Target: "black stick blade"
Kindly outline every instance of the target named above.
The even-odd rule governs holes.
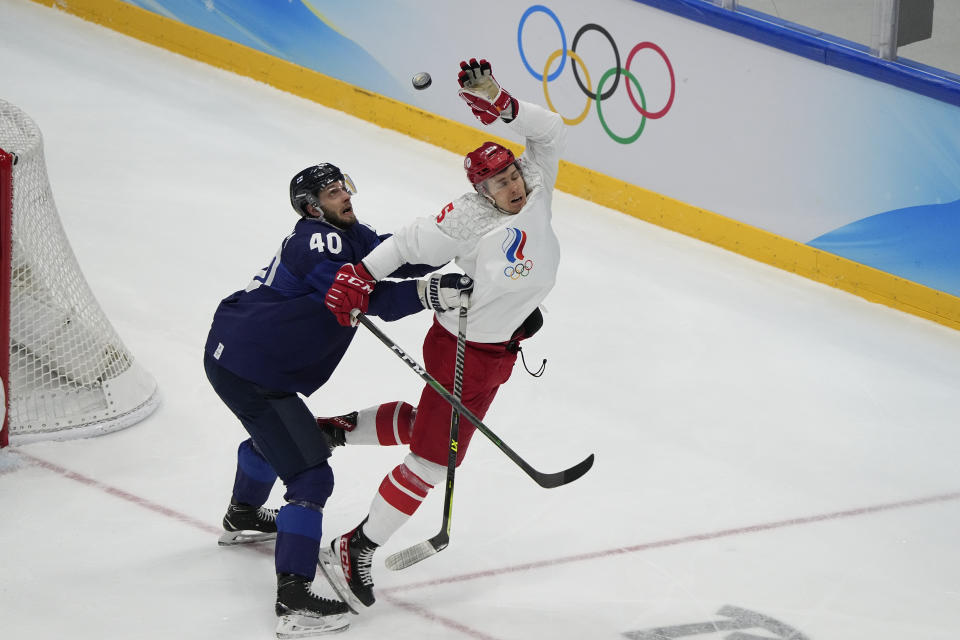
[[[547,473],[539,472],[531,468],[525,470],[539,485],[545,488],[555,488],[572,482],[580,478],[590,470],[594,462],[594,454],[590,454],[588,457],[576,465],[564,471],[552,473]]]

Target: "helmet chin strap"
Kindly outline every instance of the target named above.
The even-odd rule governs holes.
[[[487,190],[487,189],[483,187],[482,183],[478,185],[474,185],[475,191],[490,203],[495,208],[501,211],[503,211],[496,203],[495,199],[492,196]]]
[[[309,193],[304,196],[305,203],[321,213],[320,217],[324,219],[325,213],[319,201],[314,194]],[[303,217],[318,217],[316,216],[312,216],[304,210]]]

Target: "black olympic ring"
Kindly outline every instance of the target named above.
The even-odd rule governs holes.
[[[576,53],[577,44],[581,36],[587,31],[592,30],[596,30],[606,37],[612,48],[615,56],[615,67],[617,70],[612,86],[607,91],[600,95],[600,100],[605,100],[611,97],[618,86],[621,74],[621,61],[618,49],[615,42],[609,32],[601,26],[593,23],[589,23],[581,27],[577,32],[573,40],[571,47],[571,51]],[[596,93],[591,92],[589,88],[584,86],[577,70],[577,60],[572,57],[571,64],[576,82],[584,94],[589,98],[594,100],[598,100]]]

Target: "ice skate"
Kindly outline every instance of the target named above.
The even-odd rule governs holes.
[[[332,417],[317,417],[316,420],[319,427],[326,437],[331,450],[335,448],[346,444],[346,432],[352,431],[356,428],[358,419],[358,412],[355,411],[345,415]]]
[[[218,540],[218,544],[222,546],[260,542],[275,539],[277,534],[276,520],[277,510],[239,503],[232,499],[222,523],[225,531]]]
[[[362,532],[362,523],[352,531],[332,540],[330,548],[321,552],[319,558],[319,567],[334,590],[354,613],[373,605],[375,601],[371,569],[373,555],[378,546],[367,538]]]
[[[350,610],[344,602],[318,596],[311,589],[311,583],[307,578],[293,574],[278,574],[277,598],[275,608],[276,613],[279,618],[276,630],[277,639],[302,638],[343,631],[349,627],[349,621],[346,615]]]

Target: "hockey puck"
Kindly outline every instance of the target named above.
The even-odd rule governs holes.
[[[432,79],[429,73],[425,72],[416,73],[412,78],[412,85],[417,90],[423,90],[429,87],[432,83]]]

